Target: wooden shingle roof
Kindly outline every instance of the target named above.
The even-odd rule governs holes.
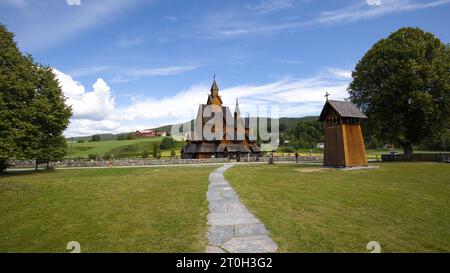
[[[367,117],[356,105],[349,101],[344,101],[328,100],[325,105],[320,115],[319,120],[320,121],[324,121],[329,114],[330,112],[334,112],[340,116],[343,117],[358,118],[363,119],[367,119]]]

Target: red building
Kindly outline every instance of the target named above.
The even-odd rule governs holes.
[[[149,129],[145,130],[140,130],[142,131],[137,130],[135,133],[135,136],[138,137],[155,137],[156,135],[156,131]]]
[[[150,137],[163,136],[167,136],[167,133],[165,132],[158,132],[154,130],[150,129],[145,129],[147,130],[142,130],[140,131],[138,130],[134,133],[136,137]]]

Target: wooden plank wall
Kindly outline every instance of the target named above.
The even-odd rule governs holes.
[[[335,126],[330,126],[326,128],[325,133],[325,139],[324,166],[345,166],[345,161],[343,141],[342,134],[342,129],[340,125]]]
[[[360,125],[352,124],[346,124],[342,126],[343,138],[344,143],[345,163],[346,166],[367,166],[368,163],[366,155],[364,142]]]

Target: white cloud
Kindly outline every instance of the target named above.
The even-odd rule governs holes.
[[[382,1],[380,0],[366,0],[367,4],[370,5],[381,5],[382,3]]]
[[[245,16],[245,18],[237,17],[230,14],[222,14],[219,21],[213,15],[205,24],[206,37],[211,38],[231,38],[246,35],[264,35],[277,33],[284,30],[308,28],[312,27],[325,26],[354,22],[361,20],[366,20],[381,17],[386,15],[436,7],[450,3],[450,0],[436,0],[425,2],[417,0],[367,0],[367,2],[358,2],[336,10],[321,12],[309,19],[300,21],[286,20],[282,20],[275,23],[262,23],[249,16]]]
[[[106,118],[114,111],[114,99],[112,96],[110,88],[104,80],[99,77],[93,86],[93,90],[89,92],[86,91],[83,85],[76,81],[70,76],[54,69],[54,72],[67,99],[67,104],[72,106],[73,114],[73,119],[80,119],[101,120]]]
[[[341,69],[333,68],[327,68],[326,71],[330,76],[340,78],[347,79],[351,79],[352,77],[352,71],[350,70]]]
[[[275,60],[276,63],[285,64],[303,64],[304,62],[299,60],[293,59],[279,59]]]
[[[106,82],[100,79],[95,83],[91,92],[86,92],[83,86],[64,73],[55,70],[64,92],[69,98],[67,103],[73,105],[74,113],[70,126],[65,132],[65,136],[76,136],[103,133],[113,133],[130,132],[139,129],[151,128],[163,125],[185,122],[195,117],[199,104],[206,102],[208,92],[210,87],[210,83],[195,85],[178,93],[174,96],[162,98],[146,97],[142,96],[138,99],[132,100],[129,105],[116,106],[109,87]],[[255,106],[261,106],[264,114],[266,105],[280,105],[280,116],[298,117],[319,114],[325,100],[324,96],[325,92],[331,93],[331,99],[343,99],[349,97],[346,89],[350,81],[347,70],[327,68],[315,76],[308,78],[286,78],[270,83],[259,85],[243,85],[220,89],[220,94],[225,104],[233,109],[236,99],[239,99],[240,106],[242,114],[249,112],[252,116],[256,115]]]
[[[197,66],[174,66],[170,67],[157,68],[145,69],[138,69],[130,71],[130,75],[135,76],[164,76],[180,74],[197,69],[199,67]]]
[[[81,0],[66,0],[66,3],[71,6],[80,6],[81,4]]]
[[[294,4],[292,0],[261,0],[258,4],[252,5],[247,5],[247,8],[251,11],[256,12],[260,14],[267,14],[275,11],[284,10],[292,7]]]

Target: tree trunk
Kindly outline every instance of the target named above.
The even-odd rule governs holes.
[[[403,152],[404,150],[404,155],[405,159],[411,159],[413,155],[413,146],[410,142],[402,144]]]
[[[0,158],[0,173],[1,173],[7,169],[8,167],[8,159],[4,158]]]

